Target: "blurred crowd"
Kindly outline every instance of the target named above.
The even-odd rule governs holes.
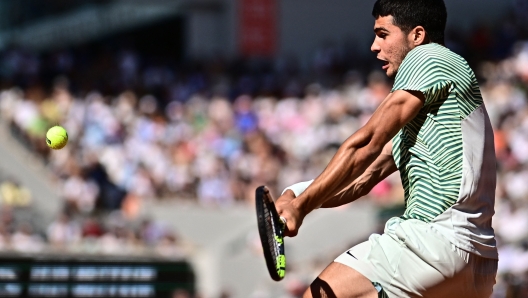
[[[104,218],[92,216],[84,218],[72,216],[65,212],[59,214],[53,222],[45,229],[38,228],[38,214],[27,206],[12,206],[5,204],[0,208],[0,252],[35,253],[45,253],[54,254],[61,253],[86,254],[155,256],[173,259],[185,259],[192,248],[191,245],[180,239],[174,231],[150,219],[143,219],[138,222],[131,223],[125,219],[118,213],[109,214]]]
[[[315,177],[323,168],[341,142],[365,122],[390,89],[390,84],[382,72],[371,72],[366,81],[358,71],[347,72],[344,84],[338,88],[328,89],[318,83],[303,85],[294,84],[286,86],[282,97],[264,93],[240,92],[222,82],[209,87],[217,91],[199,90],[192,80],[175,89],[196,90],[179,99],[162,100],[150,93],[142,94],[128,88],[112,97],[94,89],[80,97],[72,94],[68,78],[59,76],[48,91],[37,83],[25,89],[11,88],[0,92],[0,115],[10,126],[14,135],[45,159],[62,184],[62,194],[69,207],[79,212],[88,214],[98,207],[109,210],[120,209],[133,216],[142,200],[171,197],[196,198],[202,205],[225,207],[236,202],[252,199],[255,187],[264,183],[276,191],[296,181]],[[44,140],[46,129],[58,123],[68,129],[69,145],[61,151],[49,151]],[[163,74],[146,67],[141,86],[147,86]],[[248,78],[244,84],[252,85],[253,78]],[[206,77],[202,74],[195,77]]]
[[[30,205],[32,196],[11,180],[0,186],[2,205],[0,216],[0,248],[31,252],[45,247],[107,253],[139,253],[149,249],[168,256],[185,255],[185,247],[174,233],[149,220],[138,220],[140,206],[146,201],[176,199],[194,201],[207,208],[225,208],[235,204],[251,204],[256,186],[266,184],[276,196],[284,187],[299,181],[312,179],[322,171],[341,143],[366,122],[391,89],[391,83],[382,72],[373,69],[373,58],[356,57],[334,45],[326,44],[316,51],[310,67],[305,69],[292,57],[269,61],[262,59],[239,59],[231,61],[216,57],[199,61],[176,62],[170,58],[145,55],[130,48],[115,50],[71,49],[39,54],[12,47],[0,53],[0,118],[18,140],[44,160],[57,179],[65,207],[52,224],[42,231],[35,231],[28,222],[15,222],[12,211]],[[528,291],[528,148],[528,43],[518,42],[519,34],[512,23],[504,22],[495,32],[479,26],[468,39],[450,30],[445,45],[467,58],[476,71],[495,132],[496,150],[499,162],[496,213],[494,221],[500,251],[499,276],[494,297],[526,297]],[[368,196],[381,207],[403,203],[403,194],[397,173],[379,184]],[[53,125],[63,125],[69,133],[69,143],[63,150],[50,151],[45,142],[45,132]],[[305,286],[305,279],[291,281],[298,288]],[[12,195],[15,188],[19,191],[15,200]]]
[[[496,297],[523,297],[528,296],[528,191],[527,183],[528,178],[528,42],[518,43],[515,56],[496,63],[482,63],[480,71],[486,79],[486,83],[482,87],[483,94],[492,122],[495,132],[495,142],[498,161],[498,179],[496,203],[496,213],[493,224],[499,245],[499,272],[501,277],[496,288]],[[513,289],[507,285],[514,285]]]

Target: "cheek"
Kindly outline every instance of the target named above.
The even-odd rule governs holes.
[[[396,57],[398,64],[401,64],[403,61],[405,57],[410,50],[404,47],[398,49],[397,58]]]
[[[394,61],[395,57],[395,52],[394,47],[393,47],[389,45],[386,47],[386,51],[387,59],[391,62],[396,62]]]
[[[384,43],[384,47],[385,53],[389,56],[388,58],[393,56],[395,52],[395,48],[394,44],[390,41],[385,41]]]

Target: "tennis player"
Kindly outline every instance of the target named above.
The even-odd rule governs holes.
[[[384,63],[383,69],[388,76],[395,79],[393,88],[366,124],[343,143],[324,171],[313,181],[302,182],[287,188],[276,203],[279,214],[287,220],[286,236],[292,237],[297,234],[305,216],[318,207],[330,208],[349,203],[368,193],[377,183],[399,169],[404,190],[406,209],[402,216],[388,220],[382,235],[372,234],[367,241],[353,247],[339,256],[322,272],[305,293],[303,297],[444,297],[483,298],[491,295],[496,276],[498,257],[492,222],[496,181],[496,162],[492,129],[474,73],[465,60],[444,46],[444,32],[447,14],[443,0],[376,0],[373,10],[375,38],[371,48]]]

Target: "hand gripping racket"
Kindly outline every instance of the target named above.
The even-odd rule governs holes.
[[[272,279],[276,281],[284,279],[286,263],[284,249],[284,239],[283,235],[286,221],[281,217],[277,213],[273,199],[266,186],[261,186],[256,189],[256,208],[258,228],[263,249],[265,259],[268,270]]]

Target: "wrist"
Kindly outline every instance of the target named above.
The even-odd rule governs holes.
[[[295,197],[299,197],[306,189],[307,187],[311,185],[314,180],[312,178],[312,180],[301,182],[294,184],[285,188],[283,192],[281,193],[284,194],[287,190],[291,190],[295,195]]]
[[[295,195],[295,199],[291,200],[297,210],[299,210],[306,215],[315,209],[319,209],[323,204],[317,205],[319,206],[309,207],[307,199],[303,195],[304,191],[313,183],[314,179],[311,180],[297,183],[285,188],[282,194],[284,194],[287,192],[291,192]]]
[[[292,200],[292,204],[297,211],[298,209],[299,213],[301,213],[303,217],[305,216],[312,211],[308,208],[305,200],[303,200],[302,196],[299,196]]]
[[[297,210],[298,210],[305,216],[315,210],[320,208],[322,204],[316,205],[318,206],[313,206],[315,202],[306,196],[306,194],[302,194],[292,202],[292,203]]]

